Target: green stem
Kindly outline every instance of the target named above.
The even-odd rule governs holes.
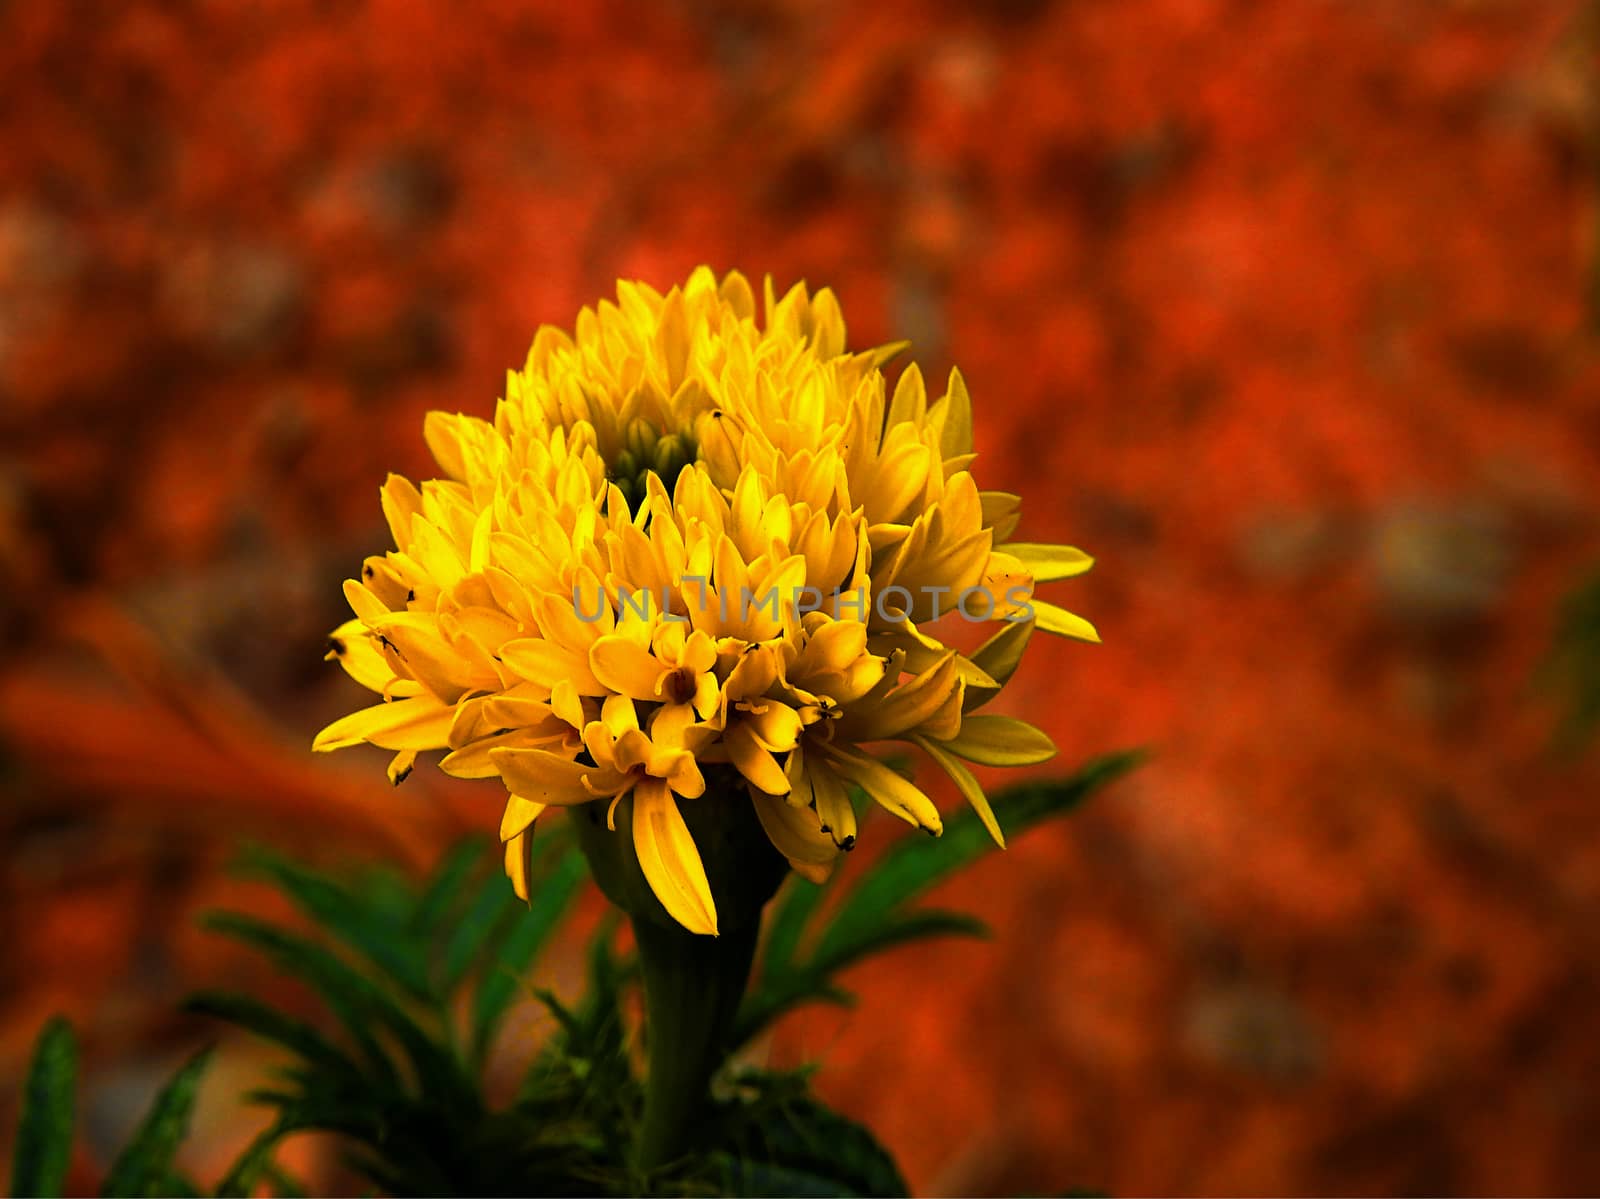
[[[649,1172],[679,1157],[690,1147],[705,1110],[710,1079],[729,1049],[729,1037],[753,961],[760,922],[747,920],[715,937],[693,934],[676,924],[667,924],[644,917],[633,921],[645,991],[649,1066],[643,1122],[636,1151],[636,1166]]]

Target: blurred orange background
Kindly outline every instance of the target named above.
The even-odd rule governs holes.
[[[1533,684],[1563,596],[1600,557],[1600,328],[1593,289],[1600,210],[1600,9],[1555,0],[1150,0],[610,3],[11,3],[0,6],[0,1111],[7,1145],[30,1039],[54,1010],[74,1018],[89,1056],[74,1186],[91,1188],[165,1070],[215,1030],[174,1014],[185,992],[226,978],[270,990],[274,980],[193,927],[206,906],[272,902],[222,872],[242,837],[329,859],[363,853],[422,867],[462,830],[494,828],[502,792],[423,771],[391,791],[376,751],[313,761],[310,734],[356,699],[321,643],[344,614],[338,581],[387,544],[376,492],[387,470],[427,475],[420,418],[431,407],[487,414],[539,322],[565,323],[625,275],[665,288],[700,262],[837,290],[857,346],[904,336],[935,377],[958,362],[976,398],[980,482],[1024,493],[1023,537],[1079,544],[1100,563],[1059,595],[1101,627],[1104,647],[1040,643],[1002,702],[1052,731],[1064,770],[1099,750],[1148,744],[1154,759],[1076,818],[990,857],[938,897],[991,919],[997,940],[909,950],[858,973],[860,1008],[795,1017],[771,1047],[775,1061],[820,1060],[823,1096],[881,1133],[919,1193],[1562,1193],[1600,1190],[1600,848],[1596,759],[1551,754],[1556,705]],[[228,1039],[191,1155],[212,1163],[260,1121],[236,1100],[266,1059]]]

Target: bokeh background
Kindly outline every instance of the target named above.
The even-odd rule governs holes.
[[[665,287],[701,262],[836,288],[858,345],[905,336],[936,377],[959,362],[976,397],[981,480],[1025,494],[1023,536],[1082,545],[1100,564],[1061,593],[1103,630],[1104,647],[1039,643],[1004,702],[1057,737],[1062,770],[1102,749],[1148,744],[1154,759],[1075,819],[992,856],[938,898],[988,915],[999,937],[905,953],[860,973],[860,1008],[795,1017],[769,1049],[776,1062],[821,1061],[821,1093],[878,1130],[923,1193],[1484,1193],[1600,1190],[1600,846],[1596,756],[1552,751],[1561,700],[1537,685],[1564,596],[1600,558],[1600,330],[1593,286],[1600,193],[1600,10],[1557,0],[1006,0],[973,7],[924,1],[677,0],[648,4],[11,0],[0,6],[0,1133],[3,1154],[28,1044],[47,1014],[66,1011],[88,1042],[76,1186],[92,1186],[161,1076],[212,1029],[174,1014],[186,991],[224,979],[304,1002],[193,926],[206,906],[273,903],[224,871],[241,838],[322,857],[427,863],[460,831],[494,826],[501,792],[423,770],[391,791],[375,751],[313,761],[309,736],[356,697],[321,645],[343,611],[337,582],[386,543],[376,491],[387,470],[426,474],[421,415],[433,407],[487,414],[539,322],[565,322],[627,275]],[[266,1060],[252,1044],[225,1038],[191,1155],[220,1161],[262,1118],[236,1101]],[[304,1144],[298,1165],[320,1179],[327,1146]]]

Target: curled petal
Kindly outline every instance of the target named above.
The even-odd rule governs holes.
[[[826,754],[840,776],[862,787],[867,795],[886,809],[910,823],[937,835],[942,831],[942,820],[931,800],[909,781],[877,760],[833,745]]]
[[[635,788],[632,810],[632,831],[636,855],[647,882],[668,913],[693,933],[718,935],[716,910],[702,860],[675,801],[664,782],[649,779]]]
[[[773,845],[799,874],[815,883],[826,881],[839,850],[830,836],[822,831],[817,813],[810,808],[793,806],[782,799],[758,793],[752,796],[758,818]]]

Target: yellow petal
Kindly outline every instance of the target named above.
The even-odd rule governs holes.
[[[931,800],[910,782],[877,760],[833,745],[825,752],[840,776],[861,786],[868,796],[886,809],[910,823],[936,834],[942,832],[942,820]]]
[[[857,833],[856,815],[846,787],[831,767],[826,762],[812,761],[807,764],[806,777],[810,784],[820,822],[840,848],[848,850],[854,846]]]
[[[782,769],[770,752],[759,744],[750,728],[741,722],[727,731],[723,741],[731,762],[750,783],[759,790],[771,795],[782,795],[788,793],[789,785]]]
[[[1085,641],[1099,643],[1101,638],[1091,623],[1076,615],[1054,605],[1035,599],[1030,602],[1038,625],[1042,630]]]
[[[830,837],[822,831],[817,815],[811,808],[792,806],[780,798],[757,794],[752,797],[758,818],[773,845],[790,863],[795,870],[812,881],[820,883],[825,880],[838,853],[838,848]]]
[[[854,621],[830,621],[812,634],[801,654],[798,665],[807,671],[843,671],[867,651],[867,630],[864,624]]]
[[[422,509],[422,498],[416,487],[402,475],[390,473],[380,492],[381,506],[397,548],[404,550],[409,546],[412,517]]]
[[[982,787],[963,763],[932,741],[921,737],[913,737],[913,741],[925,750],[953,781],[972,807],[997,845],[1004,850],[1005,844],[1003,835]]]
[[[887,691],[876,702],[864,701],[847,710],[839,722],[839,733],[854,741],[861,742],[894,738],[914,729],[940,736],[939,727],[958,719],[960,682],[953,651],[948,651],[935,666]]]
[[[635,851],[642,871],[651,888],[669,914],[692,933],[718,935],[715,906],[701,858],[676,803],[665,784],[657,780],[646,780],[634,789],[632,824]]]
[[[787,752],[795,747],[803,726],[800,716],[792,707],[775,700],[767,700],[764,704],[764,711],[745,714],[743,721],[761,747],[772,752]]]
[[[389,607],[359,581],[352,579],[345,579],[343,585],[343,594],[358,619],[369,625],[391,614]]]
[[[630,731],[637,733],[640,728],[634,701],[625,695],[610,695],[601,704],[601,721],[613,737],[620,738]]]
[[[688,704],[669,703],[661,706],[650,719],[650,738],[657,745],[668,747],[678,747],[684,745],[684,731],[695,723],[695,710]]]
[[[926,390],[920,367],[914,362],[907,365],[897,381],[888,411],[885,432],[902,423],[910,422],[919,427],[926,412]]]
[[[1074,547],[1036,543],[1010,543],[996,547],[997,551],[1012,555],[1025,566],[1037,582],[1049,582],[1076,576],[1087,572],[1094,564],[1094,558]]]
[[[387,771],[388,778],[392,785],[398,786],[412,773],[417,755],[417,750],[402,750],[392,759]]]
[[[449,776],[465,779],[495,778],[501,772],[492,755],[498,749],[540,749],[548,752],[564,742],[564,735],[559,733],[553,735],[545,728],[521,728],[474,740],[458,748],[440,761],[439,768]]]
[[[1002,541],[1016,529],[1020,518],[1021,497],[1011,493],[986,491],[980,494],[983,527],[993,529],[996,543]]]
[[[948,459],[971,453],[973,446],[973,424],[971,400],[963,378],[958,369],[952,368],[949,380],[946,399],[948,406],[941,436],[941,454]]]
[[[667,668],[665,663],[654,657],[632,637],[624,634],[612,634],[598,639],[589,650],[589,666],[595,677],[610,690],[639,701],[655,701],[661,698],[657,689],[663,674]]]
[[[505,643],[500,649],[500,657],[505,666],[520,677],[552,690],[563,680],[569,680],[579,695],[600,696],[611,690],[596,680],[590,669],[586,655],[565,649],[540,638],[523,638]]]
[[[454,710],[430,697],[418,697],[380,704],[353,712],[327,726],[314,738],[313,749],[322,753],[366,742],[394,750],[421,750],[445,748]]]
[[[466,572],[466,564],[458,548],[447,535],[420,513],[413,517],[410,553],[442,589],[449,589],[462,580]]]
[[[1035,627],[1035,622],[1031,619],[1008,622],[972,654],[972,661],[993,679],[993,685],[968,683],[963,706],[969,711],[974,710],[993,698],[1016,671]]]
[[[503,842],[509,842],[522,836],[530,830],[534,822],[548,805],[532,801],[513,793],[509,795],[500,828],[500,837]]]
[[[531,866],[532,842],[533,832],[530,828],[506,842],[504,850],[505,871],[512,884],[515,894],[525,902],[529,902],[528,876]]]
[[[1057,754],[1057,748],[1045,733],[1024,721],[1004,716],[969,715],[964,718],[960,733],[955,737],[941,743],[942,748],[964,759],[984,765],[1009,767],[1030,765],[1045,761]]]
[[[541,749],[496,749],[491,751],[491,760],[510,790],[535,802],[570,806],[591,801],[604,790],[602,784],[612,781],[615,772],[602,771]]]
[[[329,637],[329,657],[335,658],[351,677],[365,688],[377,692],[384,692],[387,686],[392,694],[416,694],[422,688],[412,680],[398,680],[383,653],[365,625],[360,619],[354,619],[339,626]],[[396,692],[395,687],[405,684],[410,690]]]

